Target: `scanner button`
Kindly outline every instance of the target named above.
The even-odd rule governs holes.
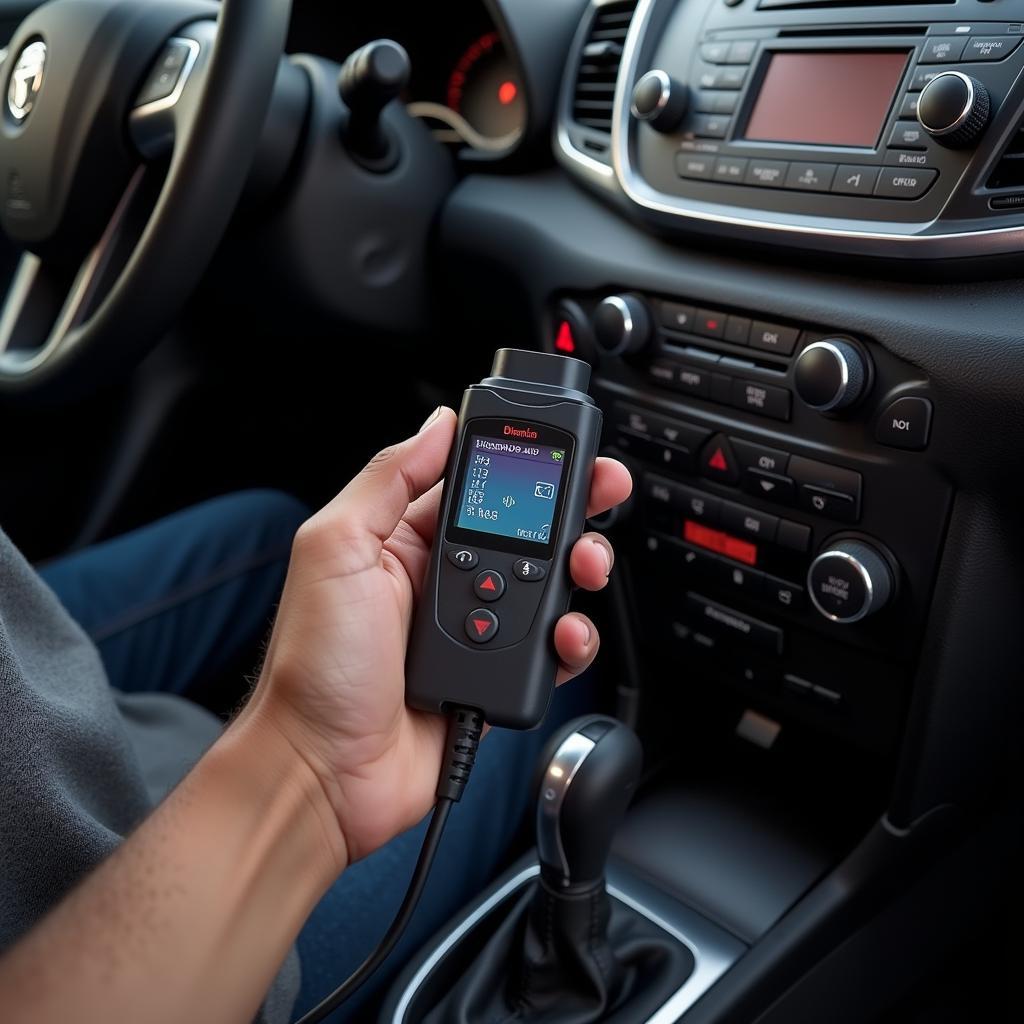
[[[486,643],[494,637],[498,631],[499,625],[499,620],[493,612],[484,608],[479,608],[470,612],[465,621],[465,631],[471,641],[481,644]]]
[[[496,601],[502,596],[506,588],[505,578],[499,573],[492,570],[484,570],[476,576],[474,583],[474,590],[478,598],[485,601]]]
[[[514,565],[513,572],[517,579],[528,582],[542,580],[545,576],[547,571],[545,566],[531,561],[527,559],[520,559]]]
[[[448,560],[459,569],[468,571],[476,566],[479,560],[478,555],[475,551],[465,548],[453,547],[448,547],[447,554]]]

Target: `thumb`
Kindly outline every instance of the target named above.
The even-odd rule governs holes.
[[[333,500],[314,516],[308,525],[334,547],[336,555],[345,550],[346,571],[355,572],[377,562],[383,544],[392,534],[411,502],[431,488],[443,475],[454,438],[456,415],[449,407],[439,407],[416,435],[379,452],[353,480]]]

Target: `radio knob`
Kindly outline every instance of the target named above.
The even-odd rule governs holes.
[[[882,609],[891,598],[894,585],[893,574],[886,559],[874,548],[865,542],[851,539],[835,543],[812,562],[808,574],[808,591],[815,607],[824,616],[835,623],[848,624],[856,622]]]
[[[593,314],[593,330],[596,341],[605,354],[615,356],[624,355],[637,352],[644,348],[650,338],[652,328],[650,315],[644,302],[634,295],[611,295],[599,303]]]
[[[961,148],[971,145],[983,132],[988,122],[991,110],[991,103],[988,91],[980,81],[959,71],[946,71],[938,75],[925,86],[919,97],[917,115],[920,124],[938,143],[950,148]]]
[[[851,407],[866,393],[870,375],[870,366],[866,357],[850,342],[840,339],[826,339],[811,344],[802,350],[794,365],[794,385],[801,400],[811,408],[819,412],[832,412]]]
[[[678,126],[688,108],[689,98],[687,87],[673,80],[664,70],[652,70],[645,74],[636,84],[632,94],[631,111],[635,117],[646,122],[659,132],[670,132]]]

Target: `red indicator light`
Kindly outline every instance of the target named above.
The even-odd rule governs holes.
[[[696,522],[687,519],[684,523],[684,537],[688,542],[748,565],[753,566],[757,564],[757,546],[752,543],[742,540],[724,532],[713,529]]]
[[[509,105],[514,101],[518,93],[517,85],[512,80],[506,80],[499,85],[498,92],[498,96],[499,102],[503,105]]]
[[[559,351],[570,354],[576,352],[576,344],[572,332],[570,324],[566,321],[562,321],[557,332],[555,342],[555,348]]]
[[[719,323],[716,319],[707,319],[706,322],[706,328],[710,331],[715,331],[718,329]]]

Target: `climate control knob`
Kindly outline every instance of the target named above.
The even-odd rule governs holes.
[[[811,343],[800,352],[794,367],[794,386],[801,400],[811,408],[819,412],[832,412],[851,407],[867,392],[870,376],[870,365],[865,355],[851,343],[842,339],[830,338]]]
[[[974,143],[984,130],[990,117],[991,103],[988,91],[980,81],[959,71],[946,71],[933,78],[923,89],[918,100],[917,115],[920,124],[938,143],[950,148],[963,148]]]
[[[636,84],[633,90],[631,101],[631,111],[635,117],[646,122],[659,132],[670,132],[678,126],[687,110],[689,103],[689,93],[687,87],[674,80],[663,70],[652,70],[645,74]]]
[[[886,559],[874,548],[865,542],[851,539],[840,541],[832,545],[812,562],[808,574],[808,591],[814,605],[821,614],[833,622],[844,624],[854,623],[880,610],[888,603],[894,588],[893,574]]]
[[[615,356],[634,353],[642,349],[650,339],[652,328],[651,317],[644,302],[635,295],[611,295],[599,303],[593,314],[593,330],[595,339],[604,353]]]

